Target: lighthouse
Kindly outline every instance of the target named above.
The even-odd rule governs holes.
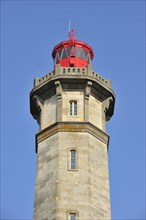
[[[36,177],[33,220],[111,220],[110,201],[109,179],[108,168],[108,154],[109,136],[106,132],[106,124],[112,116],[114,111],[115,95],[112,89],[111,81],[104,78],[92,69],[92,62],[94,55],[92,47],[83,41],[80,41],[75,38],[74,30],[69,30],[69,39],[58,44],[53,48],[52,55],[54,63],[54,69],[41,77],[34,80],[34,85],[30,95],[30,110],[32,115],[37,121],[39,125],[39,131],[36,135],[36,145],[35,147],[37,156]]]

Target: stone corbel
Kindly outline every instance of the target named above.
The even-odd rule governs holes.
[[[89,97],[91,92],[92,82],[90,81],[88,81],[85,88],[85,99],[89,100]]]
[[[85,88],[84,97],[85,98],[84,101],[84,118],[85,122],[88,122],[89,120],[89,97],[91,93],[92,82],[90,81],[88,81]]]
[[[60,81],[55,81],[56,89],[57,98],[60,99],[62,98],[62,87]]]
[[[34,115],[33,113],[35,119],[36,119],[39,125],[40,119],[40,113],[43,107],[43,101],[39,96],[35,95],[34,94],[33,101],[34,105],[33,103],[34,107],[33,106],[34,111]]]
[[[113,102],[113,98],[112,97],[108,97],[107,99],[103,101],[103,110],[105,114],[105,119],[107,122],[110,118],[111,117],[109,113],[110,113],[110,109],[111,105]]]
[[[40,111],[43,107],[43,101],[39,96],[35,95],[34,95],[33,99],[34,99],[36,103],[36,106]]]

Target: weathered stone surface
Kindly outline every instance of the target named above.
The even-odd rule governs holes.
[[[95,126],[101,129],[101,131],[104,127],[104,122],[102,120],[102,102],[101,102],[91,95],[89,99],[89,122],[93,124]]]
[[[55,208],[56,210],[57,184],[56,186],[58,167],[57,168],[58,157],[58,134],[57,134],[43,141],[39,144],[38,145],[37,164],[36,181],[35,194],[34,215],[34,219],[36,220],[45,219],[52,219],[52,212]]]
[[[44,103],[41,113],[40,127],[41,129],[42,130],[47,127],[51,125],[52,124],[54,124],[57,120],[56,116],[57,108],[57,96],[55,95],[51,97],[44,101]]]
[[[66,219],[66,213],[71,209],[78,212],[81,220],[84,219],[90,219],[94,220],[101,219],[110,219],[110,203],[109,192],[108,169],[107,149],[107,145],[90,134],[81,132],[59,132],[43,141],[38,144],[38,152],[36,184],[34,219],[38,220],[45,218],[52,219],[54,215],[56,220]],[[77,152],[77,170],[69,170],[69,160],[68,153],[70,149],[75,149]]]
[[[66,68],[56,65],[55,70],[41,78],[35,80],[34,88],[30,94],[31,104],[31,112],[38,122],[40,126],[40,131],[36,136],[37,165],[35,194],[34,213],[33,220],[68,220],[68,216],[70,212],[75,212],[77,216],[77,220],[111,220],[109,186],[108,165],[108,156],[107,151],[108,147],[109,137],[105,132],[105,125],[112,115],[114,110],[115,95],[111,88],[111,83],[92,71],[91,65],[84,69],[82,68]],[[77,162],[76,169],[71,170],[70,165],[70,150],[76,150],[77,158]],[[77,115],[74,116],[70,115],[70,101],[77,101]]]

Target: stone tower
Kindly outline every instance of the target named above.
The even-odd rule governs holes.
[[[113,114],[114,109],[115,95],[111,86],[111,81],[105,79],[92,70],[91,61],[94,55],[91,47],[83,41],[79,41],[74,38],[74,30],[69,31],[69,40],[62,42],[54,47],[52,54],[54,62],[54,70],[40,78],[34,79],[34,86],[30,94],[30,105],[31,113],[39,124],[40,130],[36,135],[36,149],[37,157],[36,180],[35,192],[34,213],[33,220],[107,220],[111,219],[110,206],[109,180],[108,171],[108,155],[107,153],[109,140],[109,136],[106,132],[106,122],[110,119]]]

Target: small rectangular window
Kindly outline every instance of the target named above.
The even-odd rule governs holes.
[[[70,168],[72,169],[76,169],[76,150],[71,150],[70,153]]]
[[[77,101],[70,101],[70,115],[75,116],[77,115]]]

